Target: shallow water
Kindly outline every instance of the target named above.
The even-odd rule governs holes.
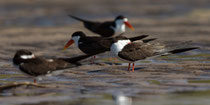
[[[210,86],[210,61],[209,36],[210,32],[209,17],[209,1],[191,0],[178,0],[174,1],[162,0],[150,0],[132,0],[134,1],[121,0],[121,2],[111,0],[103,1],[89,0],[85,1],[75,0],[77,1],[54,0],[50,2],[20,0],[18,1],[0,1],[0,25],[2,30],[0,32],[1,37],[0,66],[0,85],[3,86],[16,82],[32,82],[33,78],[24,75],[16,68],[11,64],[14,52],[18,49],[30,49],[36,54],[42,56],[54,57],[61,56],[75,56],[82,53],[73,46],[65,52],[60,52],[64,44],[70,37],[70,34],[76,31],[81,30],[85,32],[89,35],[95,35],[83,28],[82,24],[66,16],[71,14],[92,20],[100,21],[113,19],[116,15],[123,14],[128,17],[130,22],[135,27],[135,31],[128,30],[126,35],[130,37],[135,35],[148,34],[152,37],[157,37],[161,41],[169,43],[189,40],[193,41],[192,46],[202,47],[200,49],[181,54],[159,57],[136,62],[135,72],[127,72],[127,63],[118,60],[111,62],[109,60],[109,54],[98,55],[95,65],[86,64],[79,67],[67,69],[56,75],[44,78],[37,83],[49,86],[48,88],[44,88],[33,86],[19,86],[4,90],[0,92],[0,105],[57,105],[55,104],[69,105],[135,105],[208,105],[210,96],[209,94]]]
[[[154,95],[150,95],[142,94],[137,97],[135,96],[130,96],[111,94],[82,94],[81,96],[72,98],[71,96],[55,96],[48,98],[43,98],[41,99],[37,97],[33,98],[34,101],[25,101],[24,103],[16,100],[16,104],[26,105],[43,105],[50,104],[74,105],[100,105],[108,105],[106,104],[113,105],[142,105],[140,104],[147,105],[196,105],[200,104],[207,105],[209,104],[209,100],[210,96],[206,93],[210,93],[207,91],[200,91],[198,92],[189,92],[178,93],[168,94]],[[24,99],[31,100],[31,97],[28,97]],[[15,103],[9,102],[7,103],[14,104],[15,104]]]
[[[10,90],[4,90],[1,94],[0,104],[5,105],[15,104],[22,105],[37,105],[54,104],[73,105],[77,104],[82,105],[108,105],[106,104],[115,105],[140,105],[138,104],[148,105],[196,105],[201,103],[205,105],[209,103],[210,78],[209,79],[210,74],[203,73],[198,76],[187,76],[175,78],[173,76],[175,72],[178,77],[178,74],[182,75],[182,71],[187,72],[186,63],[182,66],[178,65],[184,62],[190,62],[195,61],[202,65],[208,64],[208,58],[210,54],[197,54],[193,55],[174,55],[170,56],[158,57],[152,60],[140,61],[136,63],[136,69],[135,73],[130,73],[126,71],[126,63],[118,62],[114,62],[121,65],[109,65],[113,63],[103,65],[106,67],[95,65],[86,65],[69,71],[68,69],[63,72],[67,72],[54,76],[45,78],[38,83],[55,86],[57,87],[46,88],[28,87],[23,86]],[[0,77],[1,84],[6,84],[15,82],[32,81],[32,78],[23,75],[15,69],[10,69],[14,67],[6,65],[8,69]],[[107,58],[100,60],[96,60],[99,64],[106,60]],[[11,101],[12,98],[19,101]],[[168,80],[164,79],[165,75]],[[196,66],[197,64],[193,65],[189,64],[192,66]],[[81,71],[74,71],[78,69]],[[204,66],[209,68],[210,66]],[[24,91],[21,89],[25,89]],[[149,73],[150,75],[146,74]]]

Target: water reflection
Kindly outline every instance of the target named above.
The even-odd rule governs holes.
[[[132,105],[132,98],[130,97],[125,96],[122,92],[118,92],[120,93],[113,94],[112,97],[116,104],[117,105]]]

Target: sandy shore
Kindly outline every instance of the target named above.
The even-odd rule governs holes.
[[[210,51],[209,47],[210,43],[210,25],[209,4],[208,0],[178,0],[174,1],[160,0],[132,0],[134,1],[121,0],[120,2],[111,0],[104,1],[90,0],[83,1],[79,0],[68,1],[62,0],[43,1],[39,0],[22,0],[16,1],[0,0],[0,24],[1,28],[0,35],[0,48],[0,63],[1,77],[0,75],[1,86],[15,82],[32,81],[32,78],[22,75],[12,64],[12,58],[16,50],[21,49],[29,49],[39,56],[52,57],[76,56],[83,53],[74,46],[72,46],[66,51],[62,51],[64,44],[70,39],[73,32],[80,30],[89,35],[95,35],[83,27],[81,23],[69,18],[67,15],[72,14],[92,20],[103,21],[112,19],[119,14],[123,14],[128,17],[131,24],[133,24],[135,31],[128,30],[125,35],[129,37],[143,34],[147,34],[153,37],[160,38],[157,40],[166,43],[176,43],[189,40],[192,40],[192,46],[197,46],[201,49],[175,56],[155,58],[154,60],[141,61],[137,63],[136,70],[134,73],[127,71],[126,64],[119,62],[119,65],[104,63],[104,61],[108,62],[106,57],[107,53],[98,56],[97,64],[91,65],[83,65],[76,68],[66,69],[63,73],[45,79],[38,83],[51,86],[47,88],[41,88],[34,86],[22,86],[6,90],[1,93],[0,104],[8,105],[13,104],[41,105],[47,104],[51,105],[53,100],[57,104],[85,104],[91,105],[100,103],[106,105],[106,102],[113,105],[112,95],[120,91],[133,100],[133,104],[158,105],[167,104],[165,105],[187,103],[195,105],[199,102],[206,104],[209,97],[206,93],[209,93],[210,85],[210,62]],[[158,103],[151,102],[151,100],[155,101]]]

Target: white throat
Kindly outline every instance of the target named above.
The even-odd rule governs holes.
[[[71,40],[74,40],[76,46],[78,47],[79,46],[79,42],[80,36],[75,36],[71,38],[73,39]]]
[[[21,55],[20,57],[23,59],[30,59],[35,58],[35,55],[33,54],[31,55]]]
[[[114,28],[115,34],[119,34],[125,32],[125,27],[124,20],[120,19],[122,20],[116,20],[115,23],[116,27],[111,27],[113,30]]]
[[[119,52],[122,51],[122,50],[125,46],[131,42],[130,40],[118,40],[118,41],[112,44],[111,47],[111,51],[113,54],[118,55]]]

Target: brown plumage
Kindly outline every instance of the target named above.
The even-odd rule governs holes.
[[[112,44],[111,51],[117,56],[121,59],[125,61],[129,62],[128,71],[130,67],[130,63],[132,63],[133,63],[133,65],[132,71],[134,71],[134,63],[133,62],[140,60],[143,60],[150,57],[161,56],[165,56],[171,54],[175,54],[184,52],[189,51],[194,49],[198,49],[198,47],[186,47],[186,45],[184,44],[188,43],[189,45],[188,41],[183,43],[172,45],[163,45],[159,43],[153,43],[155,44],[147,43],[143,42],[145,41],[131,42],[128,40],[116,40],[115,43]]]
[[[81,65],[78,61],[82,60],[91,56],[93,55],[81,55],[76,57],[68,58],[55,58],[49,59],[40,57],[36,57],[33,53],[27,50],[18,50],[15,54],[14,58],[13,59],[13,63],[18,66],[21,71],[29,75],[34,76],[45,75],[53,72],[54,71],[60,70],[68,68],[75,67]]]

